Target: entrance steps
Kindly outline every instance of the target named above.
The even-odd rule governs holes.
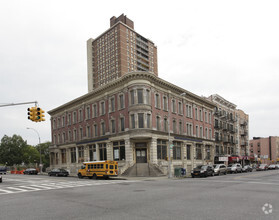
[[[153,165],[152,165],[148,163],[136,163],[131,167],[126,170],[121,176],[134,177],[151,177],[164,176],[163,172],[158,168]]]

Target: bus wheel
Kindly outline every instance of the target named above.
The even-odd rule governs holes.
[[[96,174],[94,173],[92,177],[95,181],[97,178]]]
[[[80,174],[82,173],[78,173],[78,178],[80,178],[80,179],[84,177]]]

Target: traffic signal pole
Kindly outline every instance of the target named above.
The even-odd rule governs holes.
[[[38,103],[37,101],[32,101],[34,102],[30,102],[16,103],[12,103],[4,104],[0,105],[0,107],[4,107],[11,106],[20,105],[31,104],[35,103],[36,108]]]

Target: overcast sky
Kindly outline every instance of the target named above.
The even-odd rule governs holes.
[[[209,96],[213,94],[218,94],[249,114],[250,138],[257,136],[267,137],[279,135],[279,85],[279,1],[236,1],[208,1],[167,0],[154,1],[146,0],[136,1],[108,0],[104,1],[82,0],[77,1],[69,0],[2,0],[0,10],[0,71],[1,75],[0,86],[0,104],[38,101],[39,105],[46,112],[78,97],[87,93],[87,72],[86,41],[90,38],[95,38],[108,29],[111,16],[117,17],[123,13],[134,22],[135,31],[154,42],[158,50],[158,63],[159,77],[198,95]],[[45,122],[35,123],[27,119],[27,108],[34,105],[25,105],[0,108],[0,139],[5,135],[11,136],[15,134],[22,136],[29,144],[34,145],[38,144],[38,135],[33,131],[25,128],[29,127],[35,129],[39,134],[42,142],[51,140],[50,118],[47,113]]]

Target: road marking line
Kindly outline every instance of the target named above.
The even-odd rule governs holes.
[[[44,189],[53,189],[53,188],[45,186],[39,185],[30,185],[30,186]]]
[[[26,189],[22,189],[15,187],[7,187],[7,189],[10,189],[20,191],[26,192],[27,190]]]
[[[25,188],[31,190],[40,190],[42,189],[34,188],[36,187],[24,186],[19,186],[17,187]]]
[[[13,191],[6,190],[0,189],[0,191],[4,192],[5,193],[13,193]]]

